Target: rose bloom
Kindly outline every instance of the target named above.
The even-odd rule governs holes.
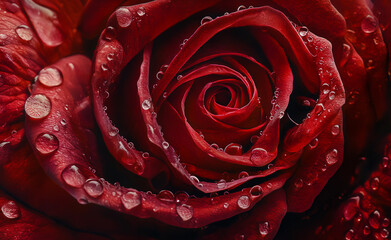
[[[129,1],[77,0],[0,0],[0,9],[0,239],[233,239],[389,239],[391,210],[391,134],[389,96],[391,30],[391,3],[386,0],[267,0],[255,1],[181,0]]]

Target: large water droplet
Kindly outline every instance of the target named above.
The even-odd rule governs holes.
[[[359,196],[354,196],[356,197],[352,197],[347,201],[346,205],[343,210],[343,215],[345,219],[345,220],[349,221],[353,219],[356,214],[357,214],[359,206],[360,198]]]
[[[57,150],[59,146],[59,142],[58,138],[54,135],[49,133],[42,133],[36,137],[35,142],[35,146],[39,153],[44,154],[48,154],[52,153]]]
[[[361,28],[363,32],[368,34],[372,33],[376,30],[378,25],[376,20],[373,16],[369,15],[368,15],[362,20],[361,24]]]
[[[129,210],[130,210],[140,205],[141,203],[141,197],[139,193],[134,191],[129,191],[121,196],[121,201],[125,208]]]
[[[53,87],[61,85],[63,81],[63,77],[61,72],[56,68],[52,67],[49,67],[42,70],[41,70],[38,76],[38,78],[39,82],[45,86],[49,87]]]
[[[181,191],[179,192],[177,192],[175,196],[175,201],[178,203],[182,203],[182,204],[187,202],[189,198],[189,194],[185,192]]]
[[[202,25],[209,22],[213,20],[212,17],[208,16],[205,16],[201,21],[201,25]]]
[[[144,100],[142,103],[142,108],[145,110],[149,110],[150,109],[152,105],[150,101],[151,100],[146,99],[148,100]]]
[[[322,103],[318,103],[318,105],[317,103],[314,109],[315,114],[318,116],[322,114],[325,109],[324,105]]]
[[[20,215],[20,210],[17,204],[13,201],[8,201],[8,202],[4,204],[1,208],[1,210],[5,217],[9,218],[10,219],[15,219],[19,217]]]
[[[184,205],[178,205],[176,208],[176,210],[178,214],[183,221],[187,221],[191,219],[193,216],[193,208],[191,206],[183,204]]]
[[[88,180],[87,181],[83,186],[84,189],[88,195],[94,198],[96,198],[102,195],[104,189],[102,184],[100,181],[92,179]]]
[[[270,226],[269,222],[266,221],[259,224],[259,232],[262,237],[264,237],[268,234],[270,230]]]
[[[116,11],[116,15],[117,21],[119,26],[124,28],[129,26],[132,22],[133,21],[131,13],[128,9],[123,7],[124,8],[120,8]]]
[[[62,175],[61,173],[62,178],[67,185],[74,187],[81,187],[85,182],[85,177],[82,173],[78,166],[74,165],[69,165],[63,170]]]
[[[137,14],[141,17],[145,15],[146,13],[146,11],[144,7],[140,7],[137,11]]]
[[[247,196],[242,196],[240,197],[239,197],[237,202],[238,206],[242,209],[248,209],[250,206],[250,198]]]
[[[265,149],[261,148],[254,148],[251,153],[250,158],[250,159],[254,164],[259,165],[257,164],[262,164],[268,157],[268,153]]]
[[[22,40],[26,41],[30,41],[33,37],[33,33],[29,27],[25,25],[21,25],[19,26],[15,29],[15,30],[17,34]]]
[[[51,110],[51,103],[50,101],[45,95],[41,94],[35,94],[37,95],[33,95],[28,98],[27,99],[25,103],[25,111],[27,115],[31,118],[36,119],[42,119],[49,115],[49,114]]]
[[[308,31],[309,31],[307,27],[303,26],[299,29],[299,34],[301,37],[305,37],[308,33]]]
[[[225,152],[231,155],[242,155],[242,145],[235,143],[231,143],[229,144],[225,147],[224,152]]]
[[[157,196],[160,200],[168,202],[174,202],[175,198],[174,194],[171,191],[167,190],[162,190],[162,192],[161,190]]]
[[[368,222],[371,227],[375,229],[378,229],[380,225],[380,212],[376,210],[374,211],[370,214],[368,218]]]
[[[338,150],[336,149],[334,149],[330,151],[326,156],[326,162],[330,165],[331,165],[335,164],[338,160],[337,155],[338,157]]]

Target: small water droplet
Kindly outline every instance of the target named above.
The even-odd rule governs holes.
[[[376,20],[373,16],[369,15],[368,15],[362,20],[361,24],[361,28],[363,32],[368,34],[372,33],[376,30],[378,25]]]
[[[259,224],[259,232],[262,237],[264,237],[268,234],[270,230],[270,226],[269,222],[266,221]]]
[[[232,143],[228,144],[224,149],[224,153],[225,152],[231,155],[242,155],[242,145],[234,143]]]
[[[313,37],[309,36],[307,37],[307,41],[311,43],[312,41],[313,43]]]
[[[188,193],[181,191],[179,192],[177,192],[175,196],[175,201],[178,203],[184,204],[185,203],[188,201],[189,197]]]
[[[365,225],[363,230],[363,234],[366,236],[370,234],[371,232],[370,227],[367,225]]]
[[[329,96],[328,94],[329,100],[334,100],[335,98],[335,92],[334,91],[330,91]]]
[[[108,66],[106,64],[102,64],[101,67],[102,71],[105,71],[103,72],[108,71]]]
[[[380,225],[380,212],[376,210],[375,210],[369,215],[368,220],[368,222],[371,227],[375,229],[378,229]]]
[[[243,5],[240,5],[237,9],[237,11],[240,11],[245,9],[247,8]]]
[[[150,109],[152,105],[150,101],[151,100],[146,99],[148,100],[144,100],[142,103],[142,108],[145,110],[149,110]]]
[[[27,115],[31,118],[36,119],[42,119],[48,116],[51,110],[51,103],[50,101],[45,95],[41,94],[35,94],[37,95],[33,95],[28,98],[27,99],[25,103],[25,111]]]
[[[251,201],[250,203],[250,198],[247,196],[242,196],[240,197],[239,197],[237,202],[238,206],[242,209],[248,209],[250,207]]]
[[[103,193],[103,186],[101,182],[97,180],[91,179],[89,180],[87,180],[87,181],[83,186],[84,189],[88,195],[94,198],[96,198],[102,195]]]
[[[193,215],[193,208],[191,206],[183,204],[176,207],[176,211],[177,213],[183,221],[187,221],[191,219],[192,219]]]
[[[120,27],[125,28],[129,26],[132,23],[133,19],[131,13],[127,8],[123,7],[121,8],[119,8],[116,12],[116,16],[118,24]]]
[[[169,143],[165,141],[163,141],[162,144],[163,149],[167,150],[169,147]]]
[[[29,27],[25,25],[19,25],[15,30],[17,34],[22,40],[26,41],[30,41],[33,37],[33,33]]]
[[[238,178],[241,179],[239,178],[244,178],[249,176],[249,173],[245,171],[243,171],[239,173]]]
[[[331,127],[331,131],[332,135],[336,136],[339,135],[340,131],[340,126],[338,125],[334,125]]]
[[[294,184],[294,185],[296,189],[297,190],[302,188],[303,186],[303,180],[301,179],[297,179]]]
[[[158,198],[162,201],[170,202],[174,202],[175,198],[174,194],[171,191],[167,190],[163,190],[158,193],[157,198]]]
[[[52,67],[47,67],[49,68],[45,68],[39,72],[38,79],[39,82],[45,86],[49,87],[53,87],[61,85],[63,81],[63,77],[61,72],[56,68]]]
[[[355,230],[351,229],[345,234],[345,240],[352,240],[354,236],[354,231]]]
[[[223,207],[227,209],[229,207],[229,203],[225,203],[224,202]]]
[[[263,190],[261,186],[257,185],[254,186],[250,189],[250,193],[252,197],[257,197],[262,195],[263,194]]]
[[[351,52],[351,48],[348,44],[344,43],[343,46],[342,51],[343,49],[343,55],[345,58],[349,57]]]
[[[58,132],[59,130],[59,129],[58,125],[54,125],[53,128],[54,131]]]
[[[380,236],[385,239],[387,239],[389,236],[389,231],[385,228],[383,228],[380,232]]]
[[[212,17],[208,16],[205,16],[201,21],[201,25],[203,25],[213,20]]]
[[[113,53],[109,53],[107,56],[107,60],[110,61],[112,61],[114,58],[115,54]]]
[[[68,122],[64,119],[63,118],[60,122],[61,125],[65,126],[67,123]]]
[[[217,184],[217,188],[220,189],[224,189],[226,186],[226,181],[223,179],[219,180],[219,182]]]
[[[1,208],[1,210],[5,217],[7,217],[9,219],[15,219],[19,217],[20,215],[20,210],[17,204],[13,201],[8,201],[8,202],[4,204]]]
[[[261,148],[254,148],[251,153],[250,158],[250,159],[253,163],[257,165],[264,162],[268,157],[268,153],[265,149]]]
[[[323,112],[325,109],[324,105],[322,103],[318,103],[318,105],[317,103],[314,109],[315,114],[318,116],[320,116]]]
[[[68,165],[63,171],[61,175],[62,175],[62,178],[67,185],[74,187],[81,187],[84,183],[86,179],[85,178],[78,166],[74,165]]]
[[[325,83],[323,84],[322,84],[321,88],[321,92],[324,94],[328,94],[330,92],[330,88],[329,84]]]
[[[116,34],[116,29],[112,26],[108,26],[104,31],[102,37],[104,40],[109,41],[113,40],[115,38]]]
[[[128,192],[122,195],[121,197],[121,201],[124,207],[128,210],[130,210],[140,205],[141,203],[141,197],[139,193],[135,191],[128,191]]]
[[[48,154],[52,153],[57,150],[59,146],[59,142],[57,137],[55,135],[48,133],[42,133],[36,137],[35,142],[35,146],[38,152],[42,154]]]
[[[178,81],[182,79],[184,77],[182,75],[178,75],[177,78]]]
[[[302,37],[308,36],[307,35],[309,31],[307,27],[303,26],[299,29],[299,35]]]
[[[143,16],[146,14],[146,11],[144,7],[140,7],[137,11],[138,16],[142,17]]]
[[[337,155],[338,157],[338,150],[336,149],[332,149],[326,156],[326,162],[330,165],[331,165],[335,164],[338,160]]]
[[[142,157],[146,159],[147,158],[149,158],[150,154],[148,152],[144,152],[143,154],[142,152]]]
[[[380,182],[380,179],[377,177],[375,177],[371,179],[370,182],[370,186],[373,191],[374,191],[378,190]]]

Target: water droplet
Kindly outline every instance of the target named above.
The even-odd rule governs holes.
[[[354,236],[354,231],[355,230],[351,229],[345,234],[345,240],[352,240]]]
[[[104,31],[102,37],[105,40],[110,41],[114,39],[116,35],[116,31],[114,27],[112,26],[108,26]]]
[[[318,116],[322,114],[325,109],[324,105],[322,103],[318,103],[318,105],[317,103],[314,109],[315,114]]]
[[[313,38],[310,36],[308,36],[307,41],[311,43],[312,41],[313,43]]]
[[[263,163],[268,157],[268,153],[265,149],[261,148],[254,148],[251,153],[250,158],[250,159],[253,163],[257,165]]]
[[[219,182],[217,184],[217,188],[220,189],[224,189],[226,186],[226,181],[223,179],[219,180]]]
[[[390,224],[390,219],[386,217],[383,219],[382,226],[384,227],[388,227]]]
[[[59,142],[58,138],[54,135],[49,133],[42,133],[36,137],[35,142],[35,146],[38,152],[42,154],[48,154],[52,153],[57,150],[59,146]]]
[[[80,187],[84,184],[86,179],[85,178],[78,166],[74,165],[69,165],[63,170],[62,175],[61,173],[62,178],[67,185],[74,187]]]
[[[108,71],[108,66],[106,64],[102,64],[101,67],[102,71]]]
[[[371,179],[370,182],[370,186],[373,191],[376,191],[379,187],[379,185],[380,181],[378,177],[375,177]]]
[[[67,123],[65,119],[62,119],[60,122],[61,125],[65,126]]]
[[[41,70],[38,76],[38,78],[39,82],[45,86],[49,87],[53,87],[61,85],[63,81],[63,77],[61,72],[56,68],[52,67],[49,67],[42,70]]]
[[[227,209],[229,207],[229,203],[225,203],[224,202],[223,207]]]
[[[50,101],[45,95],[41,94],[35,94],[37,95],[33,95],[28,98],[27,99],[25,103],[25,111],[27,115],[31,118],[36,119],[42,119],[48,116],[51,110],[51,103]]]
[[[358,196],[354,196],[347,200],[347,202],[343,210],[343,215],[345,219],[345,220],[349,221],[352,220],[357,213],[359,207],[360,197]]]
[[[30,41],[33,37],[33,33],[29,27],[25,25],[19,25],[15,30],[17,34],[22,40],[26,41]]]
[[[307,36],[308,32],[309,31],[307,27],[303,26],[299,29],[299,34],[302,38],[303,37]]]
[[[332,135],[337,136],[340,132],[340,126],[338,125],[334,125],[331,127],[331,131]]]
[[[372,33],[376,30],[378,25],[376,20],[373,16],[369,15],[368,15],[362,20],[361,24],[361,28],[363,32],[368,34]]]
[[[150,101],[151,100],[146,99],[148,100],[144,100],[142,103],[142,108],[145,110],[149,110],[150,109],[152,105]]]
[[[338,157],[338,150],[336,149],[334,149],[330,151],[326,156],[326,162],[330,165],[331,165],[335,164],[338,160],[337,155]]]
[[[143,154],[142,152],[142,157],[145,158],[149,158],[149,156],[150,156],[148,152],[144,152]]]
[[[191,219],[193,216],[193,208],[191,206],[183,204],[176,207],[176,211],[180,217],[183,221],[187,221]]]
[[[7,217],[9,219],[15,219],[19,217],[20,215],[20,210],[17,204],[13,201],[8,201],[8,202],[4,204],[1,208],[1,210],[5,217]]]
[[[379,211],[376,210],[374,211],[370,214],[368,218],[368,222],[371,227],[375,229],[378,229],[380,225],[380,215]]]
[[[348,44],[344,43],[343,46],[343,50],[342,48],[343,52],[343,56],[346,58],[349,57],[351,52],[351,48]]]
[[[257,185],[254,186],[250,189],[250,193],[252,197],[257,197],[262,195],[263,194],[263,190],[261,186]]]
[[[239,173],[238,178],[241,179],[239,178],[244,178],[249,176],[249,173],[245,171],[243,171]]]
[[[367,236],[368,235],[371,233],[370,227],[367,225],[365,225],[363,230],[363,234]]]
[[[127,8],[123,7],[124,8],[119,8],[116,12],[116,16],[118,24],[120,27],[125,28],[129,26],[132,22],[133,21],[131,13]]]
[[[330,88],[329,84],[325,83],[323,84],[322,84],[321,88],[321,92],[324,94],[328,94],[330,92]]]
[[[329,100],[334,100],[335,98],[335,92],[334,91],[330,91],[329,96],[328,94]]]
[[[163,141],[162,144],[163,149],[167,150],[169,147],[169,143],[165,141]]]
[[[184,77],[182,75],[178,75],[177,78],[178,81],[182,79]]]
[[[162,201],[170,202],[174,202],[175,198],[174,194],[171,191],[167,190],[163,190],[158,193],[157,198],[158,198]]]
[[[187,193],[183,191],[179,191],[181,192],[177,192],[175,196],[175,200],[177,203],[181,203],[182,204],[186,203],[189,197],[188,193]]]
[[[208,16],[205,16],[201,21],[201,25],[203,25],[213,20],[212,17]]]
[[[264,237],[268,234],[270,230],[270,226],[269,222],[266,221],[259,224],[259,232],[262,237]]]
[[[235,143],[231,143],[229,144],[225,147],[224,152],[225,152],[231,155],[242,155],[242,145]]]
[[[380,236],[385,239],[387,239],[389,236],[389,231],[385,228],[383,228],[380,232]]]
[[[91,179],[89,180],[87,180],[87,181],[83,186],[84,189],[88,195],[94,198],[96,198],[102,195],[103,193],[103,186],[101,182],[97,180]]]
[[[247,8],[243,5],[240,5],[237,9],[237,11],[240,11],[245,9]]]
[[[139,193],[134,191],[128,191],[128,192],[122,195],[121,197],[121,201],[124,207],[128,210],[130,210],[140,205],[141,203],[141,197]]]
[[[115,54],[113,53],[109,53],[107,56],[107,60],[110,61],[112,61],[114,58]]]
[[[303,180],[301,179],[297,179],[294,184],[295,188],[298,189],[302,188],[303,186]]]
[[[144,7],[140,7],[137,11],[137,14],[141,17],[145,15],[146,13],[146,11]]]
[[[59,130],[59,129],[58,125],[54,125],[53,128],[54,131],[58,132]]]
[[[243,196],[239,197],[239,198],[237,202],[238,206],[242,209],[248,209],[250,206],[250,198],[247,196]]]

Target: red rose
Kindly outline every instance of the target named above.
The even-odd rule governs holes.
[[[246,239],[328,238],[344,236],[347,240],[361,236],[388,237],[387,211],[390,192],[388,158],[382,161],[382,170],[375,170],[364,186],[358,176],[366,177],[365,168],[376,166],[384,144],[381,140],[388,132],[387,123],[388,115],[386,97],[386,47],[382,39],[381,26],[387,42],[389,35],[386,25],[391,20],[381,13],[391,6],[381,0],[375,3],[312,1],[303,0],[296,3],[281,0],[256,2],[159,0],[135,5],[144,1],[90,1],[85,5],[77,0],[52,2],[25,0],[20,2],[1,1],[3,27],[0,31],[2,68],[1,79],[1,175],[3,224],[0,228],[0,236],[5,239],[52,238],[59,235],[66,239],[193,238],[216,239],[225,238]],[[303,214],[313,222],[296,221],[304,215],[292,214],[310,209],[313,213]],[[365,156],[372,160],[370,165],[358,164],[356,160]],[[349,228],[350,223],[360,213],[363,221]],[[347,196],[343,203],[334,200],[341,192]],[[287,213],[287,219],[278,233],[281,222]],[[292,231],[294,226],[311,230]],[[368,234],[366,221],[373,229]],[[319,194],[319,200],[311,207]]]

